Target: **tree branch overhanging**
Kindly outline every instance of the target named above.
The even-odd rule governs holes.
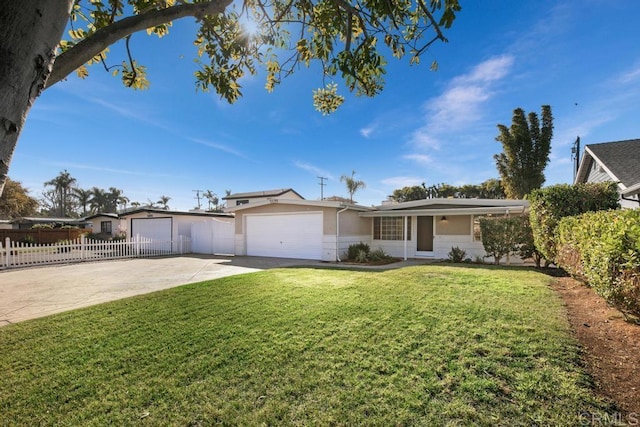
[[[152,10],[143,14],[131,16],[123,19],[97,31],[57,57],[54,63],[53,69],[47,81],[47,88],[64,79],[74,71],[114,43],[136,32],[182,18],[191,16],[199,20],[203,19],[205,15],[213,15],[221,13],[231,4],[233,0],[213,0],[208,2],[189,4],[185,3],[159,10]]]

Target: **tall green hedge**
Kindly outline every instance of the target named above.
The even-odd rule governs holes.
[[[586,282],[601,296],[624,312],[640,316],[640,210],[617,210],[586,213],[580,216],[563,218],[557,227],[557,263],[573,276]]]
[[[557,185],[535,190],[529,194],[530,208],[530,219],[535,245],[545,259],[556,263],[556,242],[555,235],[557,226],[560,220],[565,217],[578,215],[586,212],[615,209],[619,208],[617,188],[616,184],[612,182],[570,185],[566,184]]]

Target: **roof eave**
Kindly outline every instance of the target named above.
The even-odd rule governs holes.
[[[235,212],[254,208],[269,205],[289,205],[310,206],[314,206],[324,208],[331,208],[342,209],[346,207],[348,209],[363,211],[368,211],[373,209],[365,206],[346,204],[341,202],[325,201],[317,201],[301,199],[279,199],[274,198],[267,200],[263,200],[226,208],[226,212]]]
[[[624,196],[631,196],[640,194],[640,182],[628,187],[623,191],[620,193]]]
[[[491,207],[516,206],[528,206],[528,201],[524,200],[498,199],[457,198],[433,198],[431,199],[424,199],[388,205],[375,206],[375,209],[381,211],[400,211],[421,206],[440,205],[450,205],[454,208],[461,205],[467,205],[491,208]]]
[[[528,212],[528,206],[522,205],[515,205],[511,206],[489,207],[467,208],[450,208],[428,209],[397,210],[393,211],[376,211],[366,212],[359,214],[362,217],[386,217],[409,216],[434,216],[447,215],[451,216],[468,215],[509,214],[520,214]]]

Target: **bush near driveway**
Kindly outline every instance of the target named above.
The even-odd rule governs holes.
[[[432,265],[377,272],[318,269],[277,269],[180,287],[0,328],[0,412],[4,425],[244,425],[482,425],[581,425],[582,415],[614,413],[611,407],[592,393],[590,380],[580,368],[578,347],[570,333],[562,302],[548,286],[549,277],[536,272],[510,268],[467,268]]]

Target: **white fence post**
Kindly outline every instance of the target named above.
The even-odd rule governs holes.
[[[135,255],[138,256],[140,255],[140,235],[136,233],[134,241],[135,247]]]
[[[81,260],[84,260],[86,255],[86,241],[85,234],[81,234],[80,237],[80,250],[81,254],[80,256]]]
[[[8,267],[11,265],[11,241],[9,237],[8,236],[5,240],[5,246],[6,253],[5,262],[5,266]]]

